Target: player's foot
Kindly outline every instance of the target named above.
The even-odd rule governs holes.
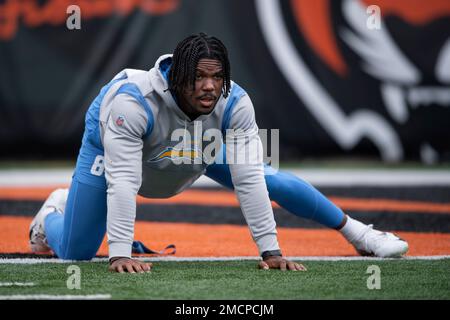
[[[45,253],[51,251],[50,247],[48,245],[45,233],[44,224],[45,218],[51,213],[55,212],[63,214],[67,199],[68,193],[68,189],[58,189],[53,191],[47,199],[30,224],[29,235],[29,241],[32,252],[37,253]]]
[[[373,229],[373,225],[368,225],[362,233],[350,241],[350,242],[361,255],[366,256],[374,256],[386,258],[390,257],[391,258],[400,257],[408,251],[408,243],[404,240],[391,233],[378,231]]]

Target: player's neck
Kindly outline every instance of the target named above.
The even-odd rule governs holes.
[[[198,118],[201,114],[195,111],[193,107],[183,98],[181,97],[177,97],[177,105],[186,116],[189,117],[190,120],[193,121]]]

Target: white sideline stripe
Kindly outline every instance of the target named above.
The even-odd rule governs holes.
[[[0,295],[0,300],[102,300],[111,299],[111,294],[105,294],[83,295],[57,295],[37,294],[32,295]]]
[[[397,261],[404,260],[439,260],[450,259],[450,255],[439,255],[435,256],[409,256],[398,259],[399,258],[360,257],[362,256],[341,257],[333,256],[289,256],[288,259],[307,261],[362,261],[393,260]],[[217,261],[229,261],[260,260],[261,258],[257,256],[237,256],[233,257],[151,257],[139,258],[139,260],[152,262],[159,261],[157,262],[166,261],[182,262],[186,261],[188,262]],[[36,264],[47,263],[64,264],[86,262],[107,262],[109,258],[97,258],[87,261],[64,260],[53,258],[40,259],[24,258],[9,258],[7,259],[0,259],[0,264]]]
[[[0,287],[7,287],[20,286],[18,287],[27,286],[35,286],[35,284],[31,282],[26,283],[16,282],[0,282]]]
[[[424,170],[402,169],[300,169],[286,169],[286,170],[316,186],[450,186],[450,170]],[[32,170],[0,170],[0,187],[49,187],[57,185],[69,185],[73,171],[68,169],[40,170],[30,169]],[[219,187],[217,183],[205,176],[203,176],[195,182],[193,186],[206,188],[211,187]]]

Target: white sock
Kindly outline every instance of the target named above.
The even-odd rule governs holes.
[[[353,219],[347,215],[347,220],[345,225],[339,230],[344,237],[350,242],[351,242],[359,238],[360,238],[363,233],[367,228],[367,225],[364,224],[358,221]]]

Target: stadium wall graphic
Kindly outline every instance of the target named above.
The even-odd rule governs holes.
[[[188,34],[203,31],[220,37],[229,48],[234,80],[247,89],[254,103],[260,128],[280,128],[280,155],[282,160],[326,156],[360,156],[380,158],[385,161],[401,161],[407,159],[421,159],[428,162],[450,159],[450,2],[446,0],[253,0],[243,1],[138,0],[128,1],[44,0],[40,1],[0,0],[0,158],[25,156],[44,157],[74,157],[78,150],[83,128],[84,113],[102,86],[124,67],[150,69],[159,55],[172,51],[178,41]],[[77,4],[81,10],[81,30],[68,30],[66,7]],[[368,5],[380,6],[382,17],[380,29],[371,30],[366,26]]]

